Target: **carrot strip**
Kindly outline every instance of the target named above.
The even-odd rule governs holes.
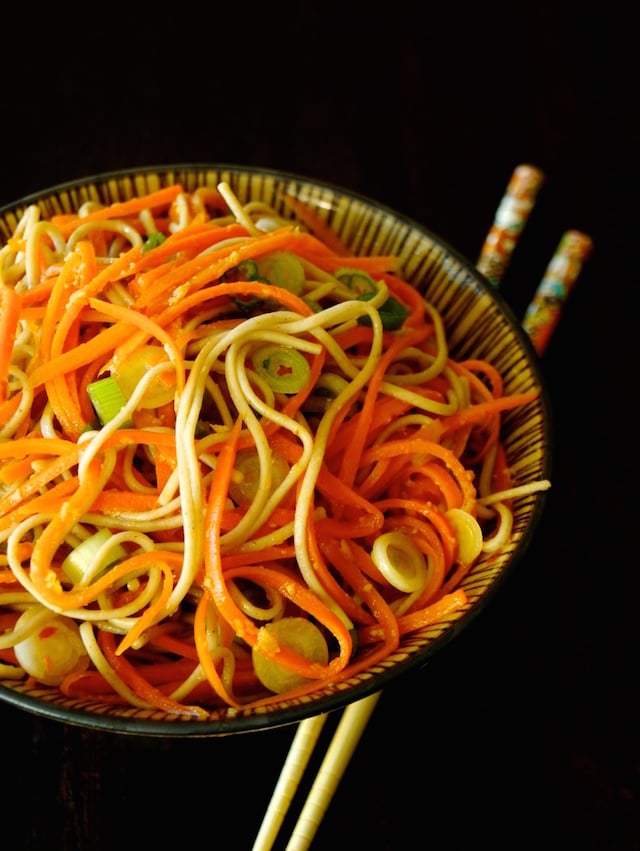
[[[7,424],[14,415],[18,409],[22,400],[22,390],[4,401],[0,403],[0,423]],[[6,383],[5,385],[5,392],[6,390]]]
[[[162,244],[156,247],[151,251],[142,254],[132,271],[136,278],[134,285],[136,289],[135,295],[140,295],[145,289],[145,285],[149,279],[145,277],[148,269],[154,271],[159,268],[161,272],[168,270],[164,264],[177,253],[185,256],[196,255],[222,241],[248,235],[245,227],[237,223],[226,225],[213,225],[209,223],[199,225],[190,225],[183,229],[168,235]]]
[[[348,255],[352,253],[347,245],[319,214],[315,207],[300,200],[289,193],[283,193],[283,199],[296,215],[309,229],[319,239],[332,251],[338,255]]]
[[[305,316],[311,315],[313,311],[303,300],[291,292],[275,285],[253,281],[245,282],[219,283],[205,289],[199,290],[172,305],[156,316],[156,321],[160,324],[165,324],[194,307],[198,306],[203,302],[222,298],[245,297],[251,296],[268,301],[276,301],[284,307]]]
[[[340,505],[341,508],[349,507],[357,510],[360,520],[359,524],[360,534],[371,534],[381,527],[383,520],[382,511],[356,491],[351,488],[338,477],[331,473],[326,467],[322,467],[319,473],[316,484],[318,491],[336,505]],[[320,520],[319,526],[325,521]],[[350,517],[350,523],[354,518]]]
[[[384,397],[379,399],[369,423],[369,431],[372,438],[382,429],[408,410],[410,406],[407,402],[391,397]],[[354,432],[358,427],[359,419],[352,417],[341,425],[340,429],[332,436],[331,441],[327,447],[326,458],[330,459],[335,456],[340,456],[350,444]],[[434,436],[435,440],[439,434]]]
[[[35,496],[0,516],[0,531],[8,529],[25,518],[37,514],[54,514],[60,510],[60,506],[66,496],[72,493],[77,486],[77,477],[70,477],[50,487],[43,493]],[[40,489],[36,486],[30,489],[35,493]]]
[[[219,456],[210,490],[205,523],[205,576],[203,584],[205,590],[211,597],[222,617],[231,625],[235,632],[251,646],[261,646],[259,629],[236,605],[227,589],[225,577],[243,576],[259,583],[268,583],[315,617],[335,634],[340,644],[340,655],[325,665],[309,661],[286,647],[263,646],[265,655],[278,661],[297,673],[310,678],[323,678],[345,666],[351,651],[351,638],[344,624],[308,588],[289,576],[265,567],[255,568],[244,566],[235,568],[223,575],[220,548],[220,532],[228,488],[236,452],[241,423],[238,418]]]
[[[184,359],[173,338],[166,331],[152,320],[140,312],[92,298],[89,298],[89,304],[104,315],[123,323],[137,327],[150,337],[155,337],[162,343],[165,349],[170,355],[176,374],[176,387],[178,394],[184,389],[185,376]],[[103,369],[109,370],[109,363]]]
[[[470,513],[474,513],[476,492],[472,482],[472,475],[452,452],[445,447],[437,443],[417,437],[403,440],[390,440],[383,444],[375,444],[364,451],[361,462],[365,465],[381,458],[391,457],[404,454],[418,454],[433,455],[442,460],[454,476],[462,492],[462,502],[459,506]]]
[[[17,488],[12,489],[0,499],[0,517],[20,504],[24,502],[31,496],[47,485],[59,475],[67,471],[77,463],[79,452],[76,450],[65,453],[34,474]],[[9,449],[12,443],[7,441]]]
[[[4,402],[7,396],[7,390],[15,337],[20,317],[22,306],[21,296],[12,288],[0,282],[0,402]]]
[[[415,330],[413,333],[397,335],[380,358],[369,381],[362,409],[356,417],[356,427],[354,432],[351,436],[349,452],[344,454],[340,470],[339,478],[349,486],[354,482],[364,446],[369,432],[369,425],[372,419],[376,404],[378,392],[387,370],[394,358],[404,349],[410,346],[418,344],[425,337],[425,328]],[[337,420],[341,423],[339,416]]]
[[[352,651],[352,638],[347,628],[340,618],[323,603],[313,591],[287,573],[267,567],[246,565],[233,568],[225,572],[225,578],[241,577],[272,588],[276,590],[325,627],[334,635],[339,645],[339,654],[326,665],[310,661],[281,645],[275,652],[272,646],[259,645],[264,655],[277,661],[295,672],[312,679],[320,679],[331,678],[344,669],[348,662]]]
[[[188,282],[189,295],[195,293],[204,286],[220,279],[225,273],[245,260],[253,258],[274,250],[295,246],[296,236],[293,228],[284,227],[233,246],[232,250],[225,246],[200,255],[179,265],[154,282],[153,286],[145,289],[141,294],[137,302],[137,307],[155,312],[177,288]]]
[[[140,666],[135,667],[123,656],[117,654],[115,636],[107,631],[99,631],[98,636],[98,641],[108,663],[119,677],[133,690],[135,694],[151,706],[169,713],[202,719],[207,717],[207,712],[198,706],[190,706],[182,704],[169,698],[158,689],[151,685],[140,672],[142,670]]]
[[[399,645],[399,632],[397,618],[381,594],[370,581],[359,569],[354,561],[349,558],[340,559],[339,569],[342,575],[356,593],[366,604],[382,630],[381,646],[378,650],[379,658],[384,658],[394,651]],[[334,551],[334,544],[330,544],[330,548]],[[373,660],[369,659],[370,665]]]
[[[7,485],[13,484],[31,474],[33,470],[32,463],[32,458],[28,457],[12,462],[7,462],[0,470],[0,484]]]
[[[435,602],[418,611],[398,617],[398,628],[400,637],[423,628],[433,625],[445,619],[450,615],[464,608],[468,602],[467,596],[462,588],[444,596]],[[375,626],[363,626],[357,630],[359,644],[363,646],[383,639],[381,626]]]
[[[26,318],[34,319],[41,316],[41,308],[35,307],[35,305],[45,305],[51,297],[56,278],[52,277],[48,278],[35,284],[32,288],[20,294],[22,302],[22,315]]]
[[[184,658],[194,662],[198,662],[198,655],[194,644],[189,643],[167,632],[155,631],[152,635],[149,642],[149,646],[157,647],[170,653]]]
[[[68,216],[52,216],[51,220],[59,229],[66,238],[81,224],[111,219],[126,218],[147,209],[151,210],[170,204],[178,195],[184,191],[181,185],[176,184],[121,202],[116,202],[93,211],[83,216],[74,215]]]
[[[409,523],[411,515],[424,517],[436,530],[440,539],[444,554],[446,567],[450,567],[456,558],[458,546],[456,535],[450,522],[444,513],[431,503],[407,499],[386,498],[377,502],[376,506],[383,511],[399,510],[403,512],[403,518]]]
[[[100,334],[84,342],[79,343],[73,350],[66,351],[35,367],[30,375],[33,386],[36,388],[58,375],[76,370],[93,362],[110,352],[119,344],[126,339],[130,331],[127,326],[120,324],[104,328]]]
[[[227,493],[237,449],[238,438],[243,422],[238,417],[220,453],[215,469],[207,505],[205,528],[205,550],[204,554],[205,568],[204,589],[210,596],[221,615],[230,625],[239,636],[252,645],[257,642],[257,629],[251,620],[242,613],[233,601],[227,589],[222,572],[222,562],[219,542]]]
[[[537,387],[529,391],[508,396],[503,396],[484,402],[473,405],[456,413],[442,418],[445,435],[467,425],[481,423],[485,418],[507,410],[526,405],[539,397],[540,391]]]
[[[239,702],[230,694],[216,668],[211,655],[206,624],[207,614],[211,601],[210,594],[206,592],[201,595],[197,605],[194,622],[194,637],[199,662],[211,686],[217,695],[221,697],[226,704],[232,707],[239,707]]]
[[[151,626],[162,612],[170,596],[173,589],[174,578],[170,566],[159,561],[154,551],[143,554],[148,558],[144,559],[154,566],[159,566],[163,574],[163,582],[161,592],[139,617],[136,622],[129,630],[118,646],[116,651],[117,655],[122,655],[143,633],[147,628]],[[139,560],[142,561],[142,555]]]

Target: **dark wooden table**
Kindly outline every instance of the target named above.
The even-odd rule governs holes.
[[[1,199],[6,202],[65,180],[119,167],[176,162],[228,162],[273,167],[319,177],[381,200],[437,232],[474,262],[514,165],[527,161],[543,169],[548,179],[503,284],[504,295],[521,316],[564,230],[575,227],[591,235],[596,246],[542,362],[554,410],[554,482],[541,528],[526,558],[486,612],[428,666],[385,690],[317,835],[313,849],[495,848],[636,851],[640,848],[638,433],[638,155],[640,148],[637,60],[638,16],[635,4],[543,1],[535,4],[474,5],[463,13],[457,4],[392,3],[382,12],[351,4],[265,4],[258,10],[160,11],[160,7],[77,9],[3,10],[3,43],[18,47],[3,64]],[[232,737],[186,740],[134,737],[71,727],[0,704],[0,848],[74,851],[182,847],[250,849],[294,732],[290,727]]]

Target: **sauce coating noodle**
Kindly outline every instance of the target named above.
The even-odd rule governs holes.
[[[492,554],[510,541],[513,497],[550,486],[546,480],[514,489],[500,441],[501,412],[534,401],[538,391],[505,397],[500,377],[490,363],[453,360],[440,313],[399,276],[397,257],[359,257],[313,233],[313,224],[290,221],[262,203],[240,204],[226,183],[188,193],[178,185],[108,207],[93,204],[44,220],[37,206],[28,207],[0,255],[0,286],[5,307],[0,374],[0,675],[56,684],[64,694],[202,718],[213,708],[253,707],[334,684],[384,659],[397,648],[402,637],[468,605],[460,583],[482,552]],[[285,629],[265,629],[267,623],[311,620],[325,638],[327,655],[287,645]],[[280,669],[294,689],[274,695],[254,669],[255,657]],[[68,634],[73,653],[60,647]]]

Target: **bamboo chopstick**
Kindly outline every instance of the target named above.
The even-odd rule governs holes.
[[[344,711],[296,824],[286,847],[286,851],[306,851],[313,840],[340,781],[381,694],[378,692],[349,705]]]
[[[381,694],[377,692],[349,705],[344,711],[286,847],[286,851],[308,851],[340,781]],[[522,323],[532,341],[537,353],[541,355],[560,318],[561,311],[593,246],[591,238],[579,231],[571,230],[564,233],[528,308]],[[544,174],[534,166],[520,164],[514,171],[495,215],[494,221],[481,250],[477,267],[495,287],[499,286],[544,180]],[[270,851],[310,758],[327,716],[326,714],[306,719],[300,722],[252,851]]]
[[[326,713],[300,721],[290,748],[258,834],[252,847],[253,851],[268,851],[273,845],[312,753],[327,718]]]

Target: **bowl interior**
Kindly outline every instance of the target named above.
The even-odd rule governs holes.
[[[335,186],[292,174],[231,165],[179,164],[98,175],[58,186],[25,198],[0,210],[0,236],[6,242],[28,204],[38,203],[45,216],[75,210],[88,199],[110,204],[178,182],[189,192],[202,185],[216,186],[226,180],[241,201],[260,200],[278,209],[285,218],[294,216],[282,198],[283,191],[311,204],[356,254],[395,254],[402,259],[400,275],[417,287],[443,316],[452,355],[458,358],[474,356],[490,359],[504,377],[506,393],[517,394],[539,386],[543,390],[536,401],[504,415],[502,438],[516,485],[549,478],[551,461],[548,400],[533,349],[508,305],[467,260],[429,230],[384,205]],[[481,558],[462,582],[469,601],[467,608],[406,637],[396,652],[381,663],[347,681],[295,700],[283,700],[257,711],[212,711],[207,720],[188,721],[153,710],[118,707],[66,698],[53,688],[34,687],[21,681],[0,680],[0,699],[21,709],[68,723],[126,733],[178,736],[226,735],[294,723],[312,715],[336,709],[385,687],[404,672],[420,666],[476,617],[526,550],[540,518],[545,499],[544,491],[515,499],[512,541],[498,554]]]

